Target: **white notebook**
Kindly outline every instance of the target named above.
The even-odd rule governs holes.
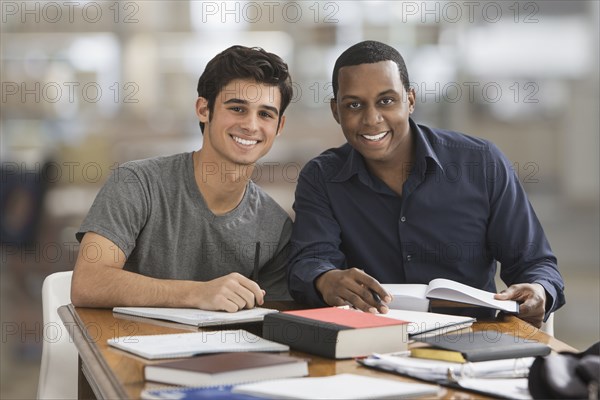
[[[274,399],[385,399],[411,398],[429,395],[437,395],[439,387],[434,385],[416,383],[402,382],[396,380],[377,378],[353,374],[339,374],[334,376],[281,379],[266,381],[235,386],[232,392]]]
[[[189,308],[164,308],[142,307],[114,307],[113,312],[127,315],[172,321],[183,324],[199,326],[199,327],[214,326],[241,323],[262,321],[266,314],[278,312],[277,310],[259,307],[242,310],[232,313],[221,311],[211,311]]]
[[[383,317],[390,318],[409,322],[407,329],[408,334],[412,337],[427,333],[431,333],[442,334],[465,328],[470,326],[477,320],[471,317],[459,316],[427,312],[413,311],[391,309],[385,314],[374,314]]]
[[[187,357],[202,354],[225,352],[246,352],[250,351],[281,352],[290,350],[288,346],[264,339],[244,330],[221,330],[219,331],[205,331],[189,333],[131,336],[118,337],[108,340],[109,345],[148,359],[159,359]]]

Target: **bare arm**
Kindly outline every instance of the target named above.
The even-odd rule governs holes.
[[[87,307],[110,308],[117,306],[185,307],[233,312],[263,304],[264,292],[256,283],[238,273],[234,273],[206,282],[158,279],[123,270],[126,256],[113,242],[102,236],[93,232],[87,232],[82,240],[72,279],[71,299],[74,306]]]

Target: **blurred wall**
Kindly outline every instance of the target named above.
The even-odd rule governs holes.
[[[556,252],[567,284],[568,305],[557,316],[557,337],[580,347],[599,339],[598,317],[567,312],[591,301],[593,310],[600,306],[598,268],[599,140],[598,1],[485,1],[463,2],[404,1],[179,1],[162,1],[1,2],[1,129],[2,295],[3,350],[2,387],[11,386],[6,362],[38,359],[40,346],[40,293],[42,278],[55,271],[72,269],[77,249],[74,234],[96,194],[115,166],[124,161],[199,149],[202,139],[194,113],[197,80],[208,60],[231,44],[260,46],[283,57],[289,63],[296,90],[284,133],[259,167],[255,179],[291,214],[296,177],[303,164],[324,150],[345,141],[329,112],[331,70],[337,56],[349,46],[363,39],[381,40],[399,49],[405,57],[418,103],[414,117],[420,122],[490,139],[512,160]]]

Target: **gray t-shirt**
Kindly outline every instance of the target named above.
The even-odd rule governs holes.
[[[76,237],[80,242],[86,232],[92,231],[112,240],[128,257],[123,269],[156,278],[207,281],[235,272],[251,278],[254,270],[256,242],[260,242],[259,285],[266,290],[268,300],[289,299],[286,276],[292,222],[287,213],[267,194],[250,180],[247,186],[243,199],[235,209],[224,215],[215,215],[208,208],[195,180],[192,152],[129,162],[116,169],[99,192]],[[206,168],[211,174],[216,169]]]

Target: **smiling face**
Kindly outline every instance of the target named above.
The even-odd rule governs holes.
[[[197,100],[196,111],[199,121],[205,124],[203,146],[201,151],[204,155],[206,161],[223,162],[245,165],[253,164],[270,150],[275,138],[284,125],[285,117],[280,115],[281,94],[277,86],[271,86],[248,80],[237,79],[230,82],[220,91],[216,98],[212,115],[210,113],[207,100],[201,97]]]
[[[368,166],[401,166],[403,157],[409,151],[412,142],[410,135],[409,115],[414,110],[415,96],[413,89],[407,92],[402,83],[397,64],[391,60],[381,62],[342,67],[339,71],[338,80],[338,91],[335,98],[331,102],[332,115],[340,125],[347,140],[365,159]]]

